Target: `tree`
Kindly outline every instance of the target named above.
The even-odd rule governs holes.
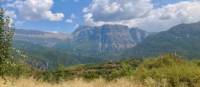
[[[13,31],[10,25],[11,25],[11,20],[8,16],[7,18],[4,13],[5,13],[5,10],[2,8],[0,8],[0,64],[7,63],[9,59],[10,61],[10,58],[11,60],[10,51],[12,45],[11,43],[13,35]]]

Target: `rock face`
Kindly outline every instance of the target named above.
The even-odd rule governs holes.
[[[143,41],[143,39],[147,37],[148,35],[148,33],[142,30],[135,28],[128,28],[127,26],[117,25],[104,25],[99,27],[94,27],[84,26],[80,27],[75,31],[72,34],[73,40],[72,38],[72,43],[73,43],[80,46],[77,47],[81,47],[83,46],[88,47],[84,49],[89,49],[94,51],[103,52],[114,52],[121,51],[125,49],[134,47],[135,46],[139,43]]]
[[[82,50],[86,52],[115,52],[122,51],[122,50],[134,47],[139,43],[143,41],[148,35],[148,33],[142,30],[135,28],[128,28],[127,26],[117,25],[102,25],[104,26],[95,27],[83,26],[76,29],[72,34],[62,33],[58,33],[46,32],[31,30],[22,30],[20,29],[15,31],[15,33],[14,40],[17,41],[30,42],[28,43],[36,44],[49,47],[59,46],[60,45],[60,47],[65,47],[64,44],[67,45],[72,44],[70,45],[72,49],[78,49]],[[63,43],[62,46],[60,44]]]

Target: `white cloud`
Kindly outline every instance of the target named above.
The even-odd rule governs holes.
[[[169,28],[182,23],[192,23],[200,21],[200,11],[198,11],[200,8],[200,2],[198,1],[186,1],[182,2],[174,4],[170,4],[161,8],[156,9],[152,10],[148,17],[142,18],[138,20],[139,24],[137,26],[150,31],[161,31],[169,29]]]
[[[63,20],[64,16],[64,14],[62,13],[53,13],[51,10],[52,7],[54,3],[53,0],[16,0],[15,2],[9,5],[10,6],[12,6],[16,8],[19,13],[21,18],[23,18],[27,20],[44,20],[55,21],[59,21]]]
[[[69,23],[73,23],[73,20],[71,19],[66,19],[66,22]]]
[[[93,0],[91,4],[86,9],[85,7],[83,11],[86,15],[91,14],[92,14],[92,16],[91,18],[95,21],[105,21],[109,22],[113,21],[126,20],[131,18],[135,18],[143,16],[149,12],[153,7],[150,0]]]
[[[76,18],[75,14],[72,13],[68,19],[66,19],[66,22],[69,23],[73,23]]]
[[[124,1],[118,0],[93,0],[93,3],[82,11],[84,12],[85,23],[88,25],[93,26],[93,25],[98,26],[105,24],[119,24],[126,25],[130,27],[138,27],[148,31],[161,31],[166,30],[173,26],[183,23],[191,23],[200,21],[200,10],[199,12],[200,6],[200,0],[195,0],[176,2],[178,3],[170,4],[166,5],[159,8],[153,8],[153,2],[152,4],[150,0],[122,0]],[[113,3],[117,3],[117,4],[112,6]]]
[[[60,0],[63,2],[71,1],[78,2],[81,0]]]
[[[15,11],[7,10],[5,13],[5,15],[11,17],[12,19],[16,19],[17,18],[17,14],[16,16]]]
[[[15,22],[15,27],[22,27],[24,25],[25,21],[22,21],[18,20],[16,21]]]

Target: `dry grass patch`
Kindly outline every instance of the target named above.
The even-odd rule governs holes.
[[[0,87],[145,87],[143,86],[142,85],[130,80],[126,79],[119,79],[114,81],[108,82],[103,79],[98,79],[91,81],[86,81],[82,79],[76,79],[69,81],[63,82],[58,84],[54,84],[42,82],[37,81],[33,79],[23,79],[13,80],[13,79],[8,81],[5,85],[4,82],[1,78],[0,83]]]

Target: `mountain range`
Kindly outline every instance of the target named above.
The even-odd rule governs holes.
[[[29,60],[38,62],[39,61],[44,61],[39,64],[34,66],[43,65],[47,67],[53,67],[62,64],[67,66],[75,64],[93,63],[97,63],[110,60],[116,60],[124,58],[139,58],[155,56],[162,54],[169,53],[176,53],[182,56],[193,58],[198,58],[200,55],[200,44],[199,46],[200,38],[200,22],[196,23],[188,24],[181,24],[173,27],[169,30],[155,33],[150,33],[138,28],[130,28],[126,26],[120,25],[106,25],[93,27],[89,26],[81,26],[71,33],[51,32],[46,32],[30,30],[15,29],[14,42],[13,46],[18,49],[19,49],[29,56]],[[33,64],[35,63],[30,63]]]
[[[160,32],[156,34],[152,35],[148,37],[140,44],[135,47],[130,49],[126,51],[124,55],[131,57],[140,57],[138,58],[144,57],[148,57],[160,55],[167,53],[175,53],[181,56],[189,58],[199,58],[200,56],[200,35],[200,22],[196,22],[198,23],[184,24],[182,24],[175,26],[170,29],[166,31]]]

